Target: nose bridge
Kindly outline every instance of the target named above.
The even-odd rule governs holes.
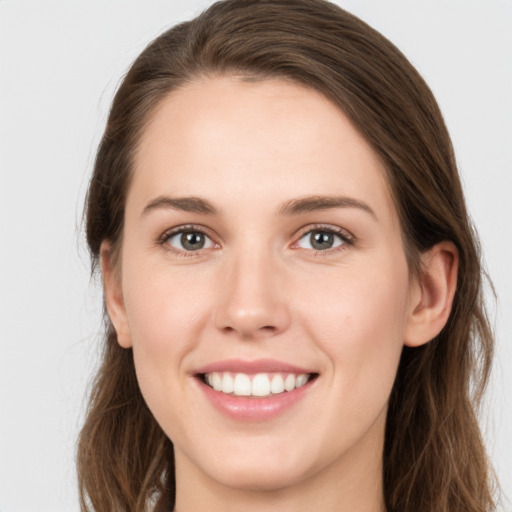
[[[216,318],[217,327],[226,332],[237,332],[241,337],[246,338],[272,336],[286,329],[289,322],[289,313],[285,298],[285,291],[283,287],[283,271],[277,257],[269,244],[261,244],[251,243],[233,249],[232,253],[226,258],[221,276],[221,288],[220,299],[217,305]]]

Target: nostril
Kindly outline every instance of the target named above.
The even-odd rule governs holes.
[[[236,333],[241,337],[245,339],[274,336],[282,332],[288,328],[290,320],[287,306],[281,301],[265,301],[261,298],[257,300],[253,297],[253,302],[248,302],[251,297],[247,298],[246,296],[236,298],[231,296],[228,302],[219,302],[215,313],[214,321],[218,329],[227,335],[232,335]]]

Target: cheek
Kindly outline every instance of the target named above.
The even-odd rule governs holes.
[[[151,408],[152,404],[161,399],[158,394],[165,394],[168,398],[182,392],[187,375],[181,370],[188,354],[194,351],[200,341],[200,333],[204,326],[208,308],[204,285],[190,273],[170,272],[168,268],[151,265],[137,265],[137,272],[126,272],[127,278],[123,283],[126,311],[129,323],[137,375],[142,392]]]
[[[367,411],[384,406],[393,385],[403,344],[403,336],[408,307],[408,272],[405,263],[401,265],[375,265],[379,272],[372,271],[372,266],[366,266],[364,272],[355,268],[340,274],[339,278],[326,280],[329,284],[321,291],[309,291],[307,309],[303,313],[304,322],[311,336],[327,357],[334,384],[333,388],[343,394],[342,401],[358,409],[364,404]]]
[[[146,345],[156,351],[173,350],[179,350],[181,345],[189,343],[194,338],[193,331],[201,327],[206,305],[205,291],[209,288],[206,282],[208,275],[184,271],[177,271],[159,262],[155,263],[150,260],[137,266],[135,260],[136,271],[128,268],[126,272],[128,278],[123,281],[123,289],[125,300],[125,305],[134,345]]]
[[[137,278],[128,283],[125,292],[127,313],[129,320],[136,374],[140,389],[145,401],[156,420],[169,437],[179,439],[187,439],[188,434],[183,419],[190,417],[189,402],[186,398],[189,391],[187,384],[188,374],[183,371],[184,363],[197,346],[201,329],[204,322],[204,304],[197,300],[197,288],[185,280],[181,280],[174,276],[172,280],[163,272],[152,270],[145,272],[140,266]]]

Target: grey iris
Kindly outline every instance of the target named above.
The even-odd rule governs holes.
[[[328,249],[332,247],[334,242],[334,235],[331,233],[319,231],[313,231],[310,236],[310,241],[311,247],[317,250],[323,250]]]
[[[181,235],[181,243],[183,248],[191,251],[198,250],[204,247],[205,243],[205,237],[202,233],[196,232],[186,232]]]

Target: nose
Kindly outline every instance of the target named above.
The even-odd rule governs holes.
[[[236,333],[240,338],[248,340],[258,338],[272,337],[286,330],[290,323],[290,312],[287,305],[285,280],[284,275],[285,271],[280,264],[268,251],[254,249],[231,255],[233,259],[225,262],[220,279],[218,300],[215,313],[215,319],[216,327],[225,333]]]

